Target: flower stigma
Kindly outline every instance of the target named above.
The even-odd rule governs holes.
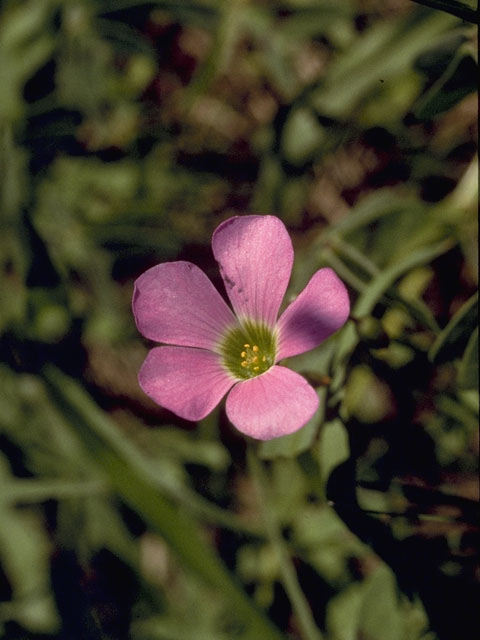
[[[226,335],[220,348],[223,358],[223,363],[226,369],[238,379],[249,379],[265,373],[275,362],[277,350],[277,341],[274,332],[269,328],[249,322],[240,327],[233,328]]]

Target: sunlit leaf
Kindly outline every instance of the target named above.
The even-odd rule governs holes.
[[[431,361],[438,362],[443,362],[459,357],[465,348],[473,330],[476,326],[478,318],[478,292],[468,299],[451,319],[447,325],[439,335],[429,351],[429,357]]]
[[[440,255],[448,251],[452,247],[452,243],[449,239],[432,246],[421,248],[412,252],[403,259],[398,261],[382,272],[375,278],[369,284],[358,300],[353,310],[354,316],[359,318],[371,312],[383,293],[401,276],[412,269],[422,265],[427,264]]]
[[[479,381],[479,368],[478,355],[479,349],[478,330],[478,326],[470,337],[459,367],[459,385],[465,389],[478,389]]]
[[[404,625],[399,605],[395,578],[391,571],[385,566],[378,566],[369,577],[365,586],[364,599],[362,605],[360,627],[365,635],[373,640],[401,640],[404,636]]]
[[[341,463],[348,459],[350,451],[348,435],[344,425],[338,418],[332,421],[325,423],[322,428],[317,446],[317,452],[322,479],[326,482],[332,470]]]

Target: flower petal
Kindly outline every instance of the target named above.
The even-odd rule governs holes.
[[[234,378],[230,377],[221,366],[219,356],[211,352],[199,349],[165,346],[152,349],[148,354],[139,372],[139,382],[141,389],[158,404],[185,419],[195,421],[200,420],[211,412],[235,382]]]
[[[319,400],[315,391],[302,376],[282,366],[274,366],[264,374],[250,380],[238,383],[229,393],[226,403],[226,411],[229,419],[239,431],[253,438],[264,440],[268,440],[295,432],[305,424],[312,416],[318,407]]]
[[[228,295],[240,320],[248,319],[265,322],[268,326],[273,327],[290,277],[293,259],[293,250],[290,238],[284,225],[277,217],[269,216],[252,215],[231,218],[220,225],[215,231],[212,238],[212,246],[214,255],[219,264]]]
[[[160,342],[215,350],[216,346],[227,328],[236,324],[235,317],[204,272],[192,263],[180,261],[163,263],[149,269],[136,280],[133,298],[133,310],[138,330],[147,338]]]
[[[315,273],[305,288],[283,313],[279,319],[277,326],[279,338],[278,353],[277,360],[296,355],[312,349],[317,346],[345,323],[349,315],[350,309],[350,304],[347,291],[345,286],[332,269],[324,267]]]

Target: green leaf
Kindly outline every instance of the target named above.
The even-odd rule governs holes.
[[[454,0],[412,0],[420,4],[435,9],[449,13],[466,21],[478,24],[478,5],[475,0],[468,0],[464,1]]]
[[[447,325],[438,336],[429,351],[429,358],[432,362],[439,363],[445,362],[459,357],[464,350],[470,337],[476,326],[478,321],[478,291],[455,313]]]
[[[0,619],[13,619],[31,631],[41,633],[53,633],[58,630],[59,621],[52,596],[49,578],[49,559],[51,551],[47,534],[38,515],[31,511],[17,509],[10,506],[8,496],[10,477],[7,462],[1,456],[0,462],[0,556],[2,569],[9,583],[12,594],[11,600],[0,608]]]
[[[289,39],[295,38],[302,39],[309,39],[329,32],[330,29],[338,34],[340,29],[344,32],[349,30],[350,22],[354,16],[354,6],[351,0],[344,0],[340,4],[334,0],[321,0],[321,2],[305,3],[290,2],[288,10],[289,14],[282,22],[281,28],[285,33],[285,37]]]
[[[131,636],[132,640],[231,640],[231,635],[224,634],[212,628],[203,629],[199,629],[199,622],[196,617],[192,618],[185,616],[182,620],[177,617],[162,615],[157,615],[144,619],[134,619],[131,626]],[[196,613],[205,614],[205,609],[200,610],[197,605]],[[207,605],[212,606],[212,600]]]
[[[345,236],[365,227],[388,215],[401,212],[407,208],[418,207],[417,201],[413,198],[401,193],[395,192],[390,188],[383,188],[365,196],[355,206],[350,215],[344,217],[330,227],[326,232],[326,236],[341,234]],[[323,242],[324,236],[319,238]]]
[[[363,423],[372,423],[379,422],[391,412],[393,401],[392,392],[385,382],[376,377],[371,369],[366,365],[357,365],[352,371],[348,379],[346,387],[344,404],[349,416],[354,416]]]
[[[207,16],[215,16],[218,11],[218,3],[214,0],[183,0],[180,2],[177,0],[150,0],[150,3],[145,0],[102,0],[99,4],[99,12],[103,14],[112,12],[112,13],[130,9],[148,4],[150,4],[162,10],[170,12],[178,19],[184,19],[191,14],[200,16],[204,14]]]
[[[434,245],[420,248],[412,252],[403,259],[395,263],[387,268],[371,281],[357,301],[352,314],[354,317],[361,318],[371,313],[375,305],[394,282],[407,272],[414,268],[428,263],[452,248],[452,240],[446,240]]]
[[[478,326],[474,331],[469,340],[462,359],[459,366],[458,375],[458,384],[464,389],[478,389],[479,383],[479,366],[478,357],[479,347]]]
[[[187,464],[191,463],[204,466],[216,471],[225,471],[230,463],[230,457],[225,447],[218,441],[210,441],[200,438],[195,438],[194,434],[185,432],[173,427],[164,427],[160,430],[149,430],[144,436],[143,448],[160,459],[170,458],[177,459]]]
[[[452,108],[466,96],[476,91],[477,86],[476,77],[476,65],[472,57],[472,53],[469,42],[458,47],[457,51],[453,53],[447,52],[450,61],[442,74],[417,102],[412,111],[416,118],[425,120],[432,119]]]
[[[245,6],[242,0],[233,0],[229,2],[218,5],[218,19],[213,43],[208,56],[189,86],[186,100],[187,108],[191,106],[198,95],[205,93],[209,86],[216,76],[227,70],[231,62],[235,48],[245,29]]]
[[[321,145],[325,135],[324,131],[311,110],[304,107],[295,110],[290,116],[283,130],[283,152],[287,160],[293,164],[300,165],[315,155],[316,151]]]
[[[390,569],[385,565],[380,565],[367,579],[364,588],[364,593],[360,616],[360,627],[362,635],[371,640],[404,640],[404,631],[403,616],[398,604],[396,581]]]
[[[359,636],[358,632],[359,620],[362,605],[363,589],[362,585],[357,583],[353,583],[330,600],[327,608],[326,621],[327,631],[330,637],[336,640],[358,640]]]
[[[257,608],[225,567],[213,548],[205,542],[194,519],[161,493],[152,481],[152,472],[143,468],[141,456],[108,418],[75,382],[50,365],[44,370],[51,394],[70,421],[89,444],[97,459],[102,461],[103,468],[121,499],[142,518],[150,529],[161,536],[183,565],[213,587],[229,601],[237,619],[244,625],[243,639],[254,640],[261,638],[268,640],[283,640],[283,636]]]
[[[5,122],[17,120],[22,114],[24,105],[22,93],[24,83],[53,53],[55,45],[54,39],[50,32],[49,23],[52,13],[52,7],[50,2],[35,2],[30,0],[15,7],[13,2],[0,15],[0,84],[2,88],[0,103],[0,110],[1,120]]]
[[[13,50],[19,47],[30,44],[33,38],[41,32],[52,12],[52,3],[47,1],[40,3],[31,0],[15,7],[14,3],[9,3],[9,8],[3,13],[0,32],[2,48]]]
[[[386,80],[390,83],[396,81],[401,74],[409,70],[415,59],[422,53],[432,47],[439,36],[456,22],[450,17],[443,14],[413,12],[403,21],[383,21],[368,30],[353,43],[331,66],[324,83],[313,93],[312,103],[319,113],[339,118],[349,118],[356,114],[356,108],[362,100],[368,98],[378,90],[380,80]]]
[[[317,447],[320,470],[322,480],[326,483],[330,474],[334,468],[349,458],[350,451],[348,435],[345,426],[339,418],[325,424],[322,429]]]

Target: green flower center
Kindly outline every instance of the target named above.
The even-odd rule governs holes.
[[[277,341],[274,332],[263,325],[258,325],[249,322],[240,327],[234,328],[227,333],[221,346],[224,366],[237,378],[246,380],[260,375],[268,370],[275,362],[277,347]]]

